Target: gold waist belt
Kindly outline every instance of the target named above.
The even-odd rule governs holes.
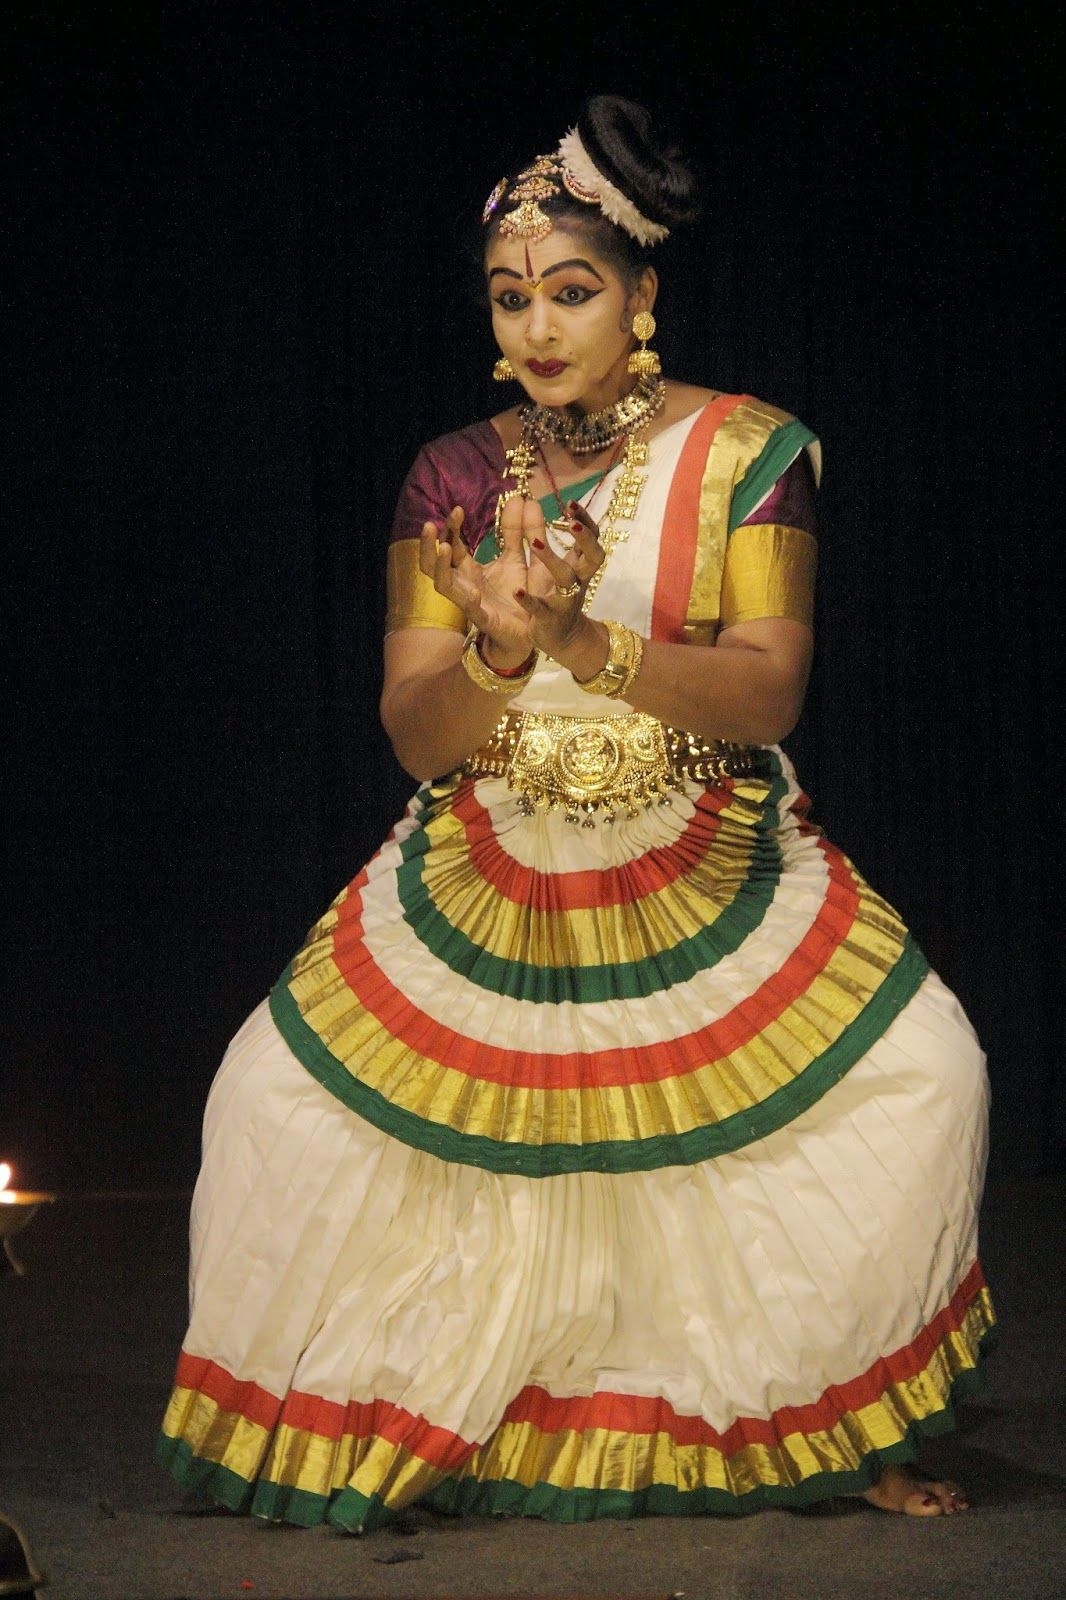
[[[635,713],[613,716],[569,716],[507,710],[488,741],[468,758],[461,770],[466,777],[503,776],[519,795],[521,808],[528,816],[537,808],[565,808],[567,820],[593,826],[593,813],[604,809],[610,822],[620,809],[635,817],[643,806],[670,803],[670,792],[683,790],[685,780],[716,781],[750,775],[755,764],[752,747],[716,741],[709,742],[663,724],[648,714]]]

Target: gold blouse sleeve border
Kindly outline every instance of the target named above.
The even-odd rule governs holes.
[[[468,628],[468,622],[462,611],[435,590],[432,580],[422,573],[419,566],[419,540],[405,539],[390,544],[387,557],[387,608],[385,628],[386,635],[408,627],[445,629],[465,634]]]
[[[753,524],[739,526],[729,538],[723,569],[720,627],[766,618],[787,618],[811,626],[813,622],[814,590],[818,548],[814,537],[804,530],[785,525]]]

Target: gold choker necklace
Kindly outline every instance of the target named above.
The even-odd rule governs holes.
[[[574,456],[596,453],[603,450],[631,431],[646,426],[665,404],[666,386],[661,376],[642,375],[632,390],[612,405],[597,412],[578,415],[529,402],[518,412],[524,433],[536,440],[557,443]]]

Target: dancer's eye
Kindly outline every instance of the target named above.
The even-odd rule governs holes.
[[[579,284],[570,284],[565,287],[554,297],[556,301],[567,306],[577,306],[587,302],[603,291],[596,289],[592,289]]]

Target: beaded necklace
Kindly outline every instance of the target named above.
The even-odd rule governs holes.
[[[664,406],[666,397],[666,383],[660,375],[641,374],[633,389],[610,406],[596,412],[575,416],[571,413],[531,402],[524,404],[519,413],[524,435],[527,431],[538,440],[546,439],[561,444],[573,455],[597,453],[616,441],[647,425]]]
[[[548,478],[557,509],[557,515],[549,525],[566,528],[566,511],[562,495],[543,448],[541,441],[537,438],[536,446],[545,474]],[[622,451],[623,441],[619,440],[613,449],[606,465],[598,474],[592,487],[583,493],[584,507],[588,511],[599,488],[616,464]],[[573,499],[571,495],[566,503]]]

